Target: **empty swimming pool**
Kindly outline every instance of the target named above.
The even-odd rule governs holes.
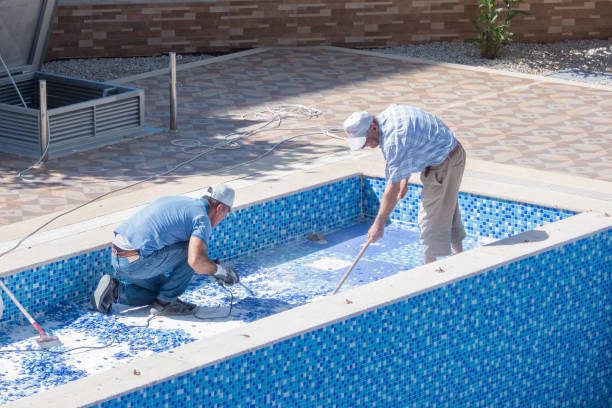
[[[204,277],[195,278],[184,298],[202,305],[197,316],[186,318],[158,317],[150,320],[146,309],[116,308],[114,315],[106,316],[87,311],[85,300],[101,273],[109,272],[108,247],[18,272],[5,279],[31,309],[39,313],[45,326],[61,338],[67,349],[82,347],[64,354],[51,354],[36,352],[8,352],[8,349],[27,349],[34,345],[29,327],[20,325],[20,318],[13,306],[7,304],[0,343],[5,352],[0,356],[9,368],[0,377],[3,402],[12,401],[47,388],[107,370],[112,367],[184,345],[320,299],[331,292],[363,243],[371,217],[375,214],[384,185],[384,180],[364,177],[352,177],[242,209],[218,227],[212,238],[211,256],[230,260],[242,275],[242,282],[254,291],[253,295],[236,285],[231,295]],[[410,186],[409,195],[394,212],[383,240],[371,246],[343,288],[349,290],[411,269],[421,264],[422,254],[415,223],[420,187]],[[574,212],[462,193],[460,203],[469,237],[465,250],[572,216]],[[151,402],[151,397],[144,387],[134,397],[106,398],[110,406]],[[57,309],[41,294],[50,292],[63,304]],[[313,231],[322,234],[322,240],[309,240],[305,237]],[[193,389],[207,393],[205,385]],[[194,367],[193,375],[203,371]],[[207,394],[211,401],[219,401]]]

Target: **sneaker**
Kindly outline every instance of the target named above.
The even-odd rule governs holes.
[[[98,284],[97,287],[91,297],[91,304],[96,310],[102,313],[109,314],[112,308],[112,304],[117,302],[118,296],[119,281],[109,275],[103,275]]]
[[[194,314],[197,309],[197,305],[191,303],[185,302],[179,299],[172,302],[163,302],[157,299],[151,304],[151,312],[158,315],[187,315]]]

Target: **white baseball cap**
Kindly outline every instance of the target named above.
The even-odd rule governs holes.
[[[365,111],[352,113],[343,123],[343,128],[347,135],[347,142],[351,150],[358,150],[364,147],[367,138],[367,134],[373,119],[372,115]]]
[[[204,192],[203,197],[209,197],[222,203],[232,209],[234,202],[235,194],[234,190],[223,183],[220,183],[210,187]]]

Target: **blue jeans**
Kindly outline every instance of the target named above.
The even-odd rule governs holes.
[[[175,301],[186,289],[194,272],[187,262],[188,242],[180,242],[154,252],[148,256],[140,258],[131,262],[128,258],[111,255],[111,262],[115,272],[115,276],[120,281],[118,302],[126,305],[137,306],[149,305],[156,299],[167,302]]]

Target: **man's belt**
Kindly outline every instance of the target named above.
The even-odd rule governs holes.
[[[116,255],[118,257],[124,257],[139,256],[141,252],[137,249],[133,250],[127,250],[120,248],[117,246],[113,244],[112,247],[112,253]]]

